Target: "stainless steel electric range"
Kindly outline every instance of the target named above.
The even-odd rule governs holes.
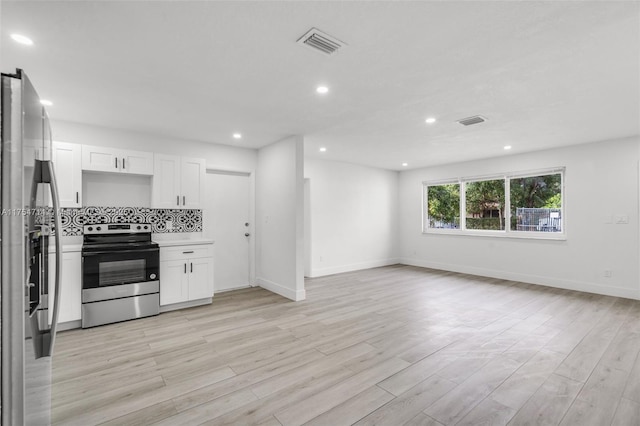
[[[159,246],[151,241],[151,224],[113,223],[103,224],[85,225],[82,252],[82,327],[85,328],[159,314]]]

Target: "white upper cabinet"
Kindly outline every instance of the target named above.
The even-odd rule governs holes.
[[[181,204],[180,196],[181,168],[180,157],[159,154],[155,154],[154,159],[154,174],[152,182],[152,206],[155,208],[180,208]]]
[[[153,153],[149,152],[122,150],[120,155],[122,160],[122,172],[127,173],[143,175],[153,175],[154,171],[153,159]]]
[[[60,203],[60,207],[73,208],[78,208],[82,207],[82,169],[81,158],[82,146],[78,144],[59,142],[54,141],[52,145],[52,159],[57,180]]]
[[[206,164],[204,159],[187,158],[160,154],[154,154],[154,173],[152,185],[152,208],[181,208],[196,209],[201,208],[204,194],[204,184],[206,169]]]
[[[103,172],[124,173],[146,175],[152,175],[154,171],[153,160],[153,153],[147,152],[117,149],[106,147],[82,145],[82,170],[90,171]]]
[[[204,193],[206,170],[206,164],[204,159],[188,158],[181,158],[181,179],[182,207],[192,209],[202,208]]]

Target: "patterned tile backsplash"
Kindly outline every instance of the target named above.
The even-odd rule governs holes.
[[[157,209],[134,207],[103,207],[90,206],[81,208],[61,208],[62,236],[77,236],[83,234],[83,225],[107,223],[150,223],[152,227],[152,233],[159,233],[202,232],[202,211],[198,209]],[[172,221],[172,229],[168,230],[165,225],[167,221]]]

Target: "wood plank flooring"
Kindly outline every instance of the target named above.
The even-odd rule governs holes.
[[[331,425],[640,425],[640,302],[636,301],[400,265],[306,280],[307,300],[295,303],[257,287],[215,295],[212,305],[166,313],[159,316],[85,330],[61,332],[57,342],[53,371],[53,420],[58,425]]]

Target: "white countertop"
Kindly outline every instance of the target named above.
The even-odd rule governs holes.
[[[161,247],[177,246],[186,245],[191,245],[214,244],[214,240],[202,237],[202,233],[198,232],[199,233],[156,233],[152,234],[152,240]]]

